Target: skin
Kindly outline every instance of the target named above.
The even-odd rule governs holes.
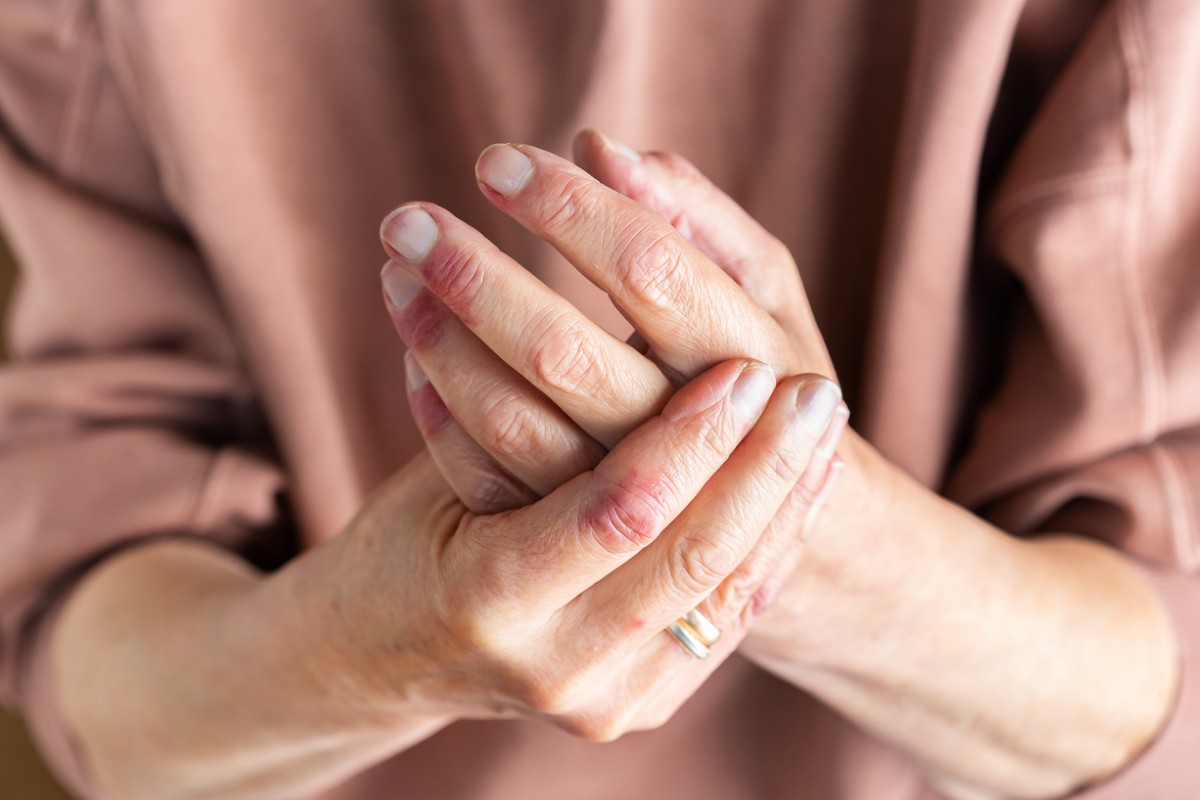
[[[316,793],[421,740],[457,719],[521,718],[542,721],[596,742],[662,724],[737,646],[764,605],[754,601],[794,534],[770,522],[795,495],[834,419],[804,411],[829,382],[810,375],[780,380],[761,362],[731,358],[690,381],[581,473],[521,509],[475,514],[460,502],[427,455],[421,455],[379,488],[340,537],[265,577],[228,554],[190,541],[159,541],[125,551],[94,569],[71,595],[55,630],[54,661],[58,704],[102,795],[126,798],[275,798]],[[662,632],[673,619],[700,603],[724,632],[707,660],[696,660]]]
[[[764,302],[709,309],[710,336],[702,341],[641,323],[646,346],[604,351],[631,357],[594,421],[582,417],[607,385],[567,380],[594,374],[567,360],[546,360],[542,370],[562,385],[538,388],[545,401],[505,438],[513,454],[545,414],[560,413],[554,475],[539,476],[531,459],[467,506],[439,472],[433,459],[469,455],[484,480],[506,451],[485,449],[429,382],[414,386],[417,414],[436,445],[380,487],[341,536],[266,577],[228,554],[188,540],[157,541],[124,550],[95,567],[72,593],[55,630],[54,665],[58,705],[102,794],[131,798],[304,796],[330,786],[462,718],[530,717],[599,741],[662,723],[734,648],[908,751],[956,796],[1042,796],[1120,766],[1153,734],[1170,703],[1174,674],[1173,634],[1154,598],[1120,555],[1068,535],[1021,543],[916,486],[848,430],[839,449],[847,467],[835,492],[827,494],[837,461],[830,456],[838,415],[818,434],[796,410],[805,379],[785,377],[750,431],[732,421],[726,385],[752,364],[737,354],[760,351],[776,375],[830,371],[806,308],[794,269],[779,268],[780,249],[739,223],[749,218],[686,171],[667,181],[681,161],[663,156],[661,180],[635,175],[592,140],[604,180],[658,211],[690,240],[686,264],[701,254],[718,266],[689,293],[658,294],[701,304],[725,282]],[[697,604],[725,631],[710,660],[697,662],[660,631],[674,616]],[[560,635],[539,638],[533,619]],[[823,497],[829,498],[816,525],[811,511]],[[674,385],[715,364],[676,394]],[[586,454],[563,443],[591,440]],[[588,344],[583,320],[572,342]],[[504,408],[523,408],[520,392]]]
[[[771,525],[807,533],[787,564],[779,598],[740,645],[740,652],[909,754],[947,795],[957,798],[1051,798],[1110,774],[1136,757],[1161,726],[1172,704],[1178,678],[1177,642],[1165,612],[1134,567],[1117,551],[1065,531],[1018,540],[920,486],[848,429],[840,444],[845,474],[819,517],[781,512]],[[386,220],[382,232],[393,261],[382,273],[397,330],[409,346],[413,408],[434,457],[447,473],[457,472],[456,492],[489,503],[517,505],[550,489],[599,457],[626,430],[654,412],[675,383],[732,354],[753,355],[783,374],[805,370],[833,373],[790,257],[780,244],[681,158],[663,154],[636,154],[587,132],[577,141],[577,157],[596,177],[544,151],[524,145],[489,147],[476,166],[482,192],[497,208],[551,244],[613,299],[646,344],[640,351],[613,341],[447,211],[426,203],[404,206]],[[403,233],[416,221],[437,226],[427,255],[405,246]],[[496,485],[500,475],[508,489],[478,493],[477,486]]]

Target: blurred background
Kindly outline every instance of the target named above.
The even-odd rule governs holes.
[[[41,763],[18,718],[0,706],[0,800],[67,800],[69,796],[57,786]],[[15,274],[15,268],[4,244],[0,240],[0,363],[4,360],[6,352],[3,337],[5,327],[3,323],[9,294]]]

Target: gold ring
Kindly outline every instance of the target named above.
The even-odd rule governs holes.
[[[705,659],[712,653],[710,648],[720,637],[720,630],[700,611],[694,610],[669,625],[667,631],[687,652],[699,659]]]

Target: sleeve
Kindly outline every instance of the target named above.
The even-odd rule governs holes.
[[[76,2],[0,3],[0,227],[19,267],[19,280],[8,313],[7,331],[11,362],[0,368],[0,587],[0,699],[21,709],[52,766],[75,791],[86,794],[86,776],[54,711],[48,647],[55,614],[73,583],[93,564],[124,547],[156,536],[197,536],[269,567],[292,553],[291,527],[279,498],[286,485],[265,421],[203,262],[156,192],[152,162],[107,75],[95,42],[79,36]]]
[[[1012,317],[1007,363],[996,392],[978,417],[963,457],[952,472],[946,494],[1006,530],[1022,536],[1055,531],[1091,536],[1127,553],[1160,597],[1176,627],[1182,660],[1182,683],[1165,728],[1120,773],[1073,796],[1083,800],[1193,797],[1200,780],[1200,482],[1200,114],[1195,103],[1195,76],[1200,74],[1200,5],[1188,2],[1110,2],[1029,126],[987,211],[988,245],[1024,290]]]

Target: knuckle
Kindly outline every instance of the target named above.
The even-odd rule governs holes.
[[[598,661],[562,670],[547,670],[544,666],[526,667],[521,670],[522,677],[519,681],[519,698],[528,708],[548,718],[568,721],[586,716],[591,716],[592,712],[589,708],[589,699],[595,696],[594,687],[602,681],[602,666]]]
[[[489,470],[477,477],[469,506],[477,513],[488,514],[520,507],[528,494],[512,478],[494,470]]]
[[[630,726],[630,731],[653,731],[662,727],[674,717],[674,709],[660,703],[654,708],[641,714],[635,723]]]
[[[491,400],[482,417],[482,434],[486,448],[502,460],[511,459],[527,451],[538,437],[539,425],[537,410],[520,396],[510,392],[503,392]]]
[[[487,656],[493,656],[499,653],[499,643],[495,638],[494,633],[498,627],[491,622],[473,595],[459,593],[443,600],[440,616],[442,627],[449,636],[464,651]]]
[[[703,415],[697,418],[694,423],[697,427],[695,434],[697,446],[705,451],[722,456],[730,449],[737,440],[738,425],[732,414],[724,413],[713,415]]]
[[[531,710],[547,717],[565,720],[572,718],[574,709],[573,694],[568,684],[541,676],[531,676],[520,683],[518,699]]]
[[[596,355],[594,342],[586,330],[578,323],[568,322],[563,324],[556,321],[541,326],[541,330],[531,338],[534,342],[531,358],[534,375],[545,385],[566,393],[588,394],[597,391],[604,382],[603,362]]]
[[[809,460],[807,451],[793,444],[780,443],[775,446],[769,448],[763,458],[763,468],[768,479],[773,483],[779,483],[794,484],[804,472]]]
[[[796,268],[790,248],[780,239],[774,235],[763,231],[763,255],[766,263],[787,268],[784,274],[790,275]]]
[[[652,228],[633,234],[621,250],[615,264],[615,276],[619,284],[629,296],[643,304],[656,308],[669,309],[677,298],[686,274],[687,255],[681,240],[675,232]]]
[[[444,304],[457,314],[461,314],[471,308],[483,287],[485,272],[483,264],[486,257],[477,247],[463,246],[453,250],[441,263],[428,270],[425,276],[427,287],[441,299]]]
[[[569,173],[561,175],[541,197],[537,205],[533,210],[533,219],[538,229],[552,237],[557,237],[569,231],[578,224],[581,216],[592,203],[593,189],[590,178]]]
[[[593,743],[607,743],[615,741],[626,732],[626,728],[616,715],[605,711],[590,711],[582,713],[571,714],[563,718],[562,722],[565,730],[577,737]]]
[[[709,598],[709,604],[714,618],[729,619],[737,618],[742,614],[761,585],[765,576],[761,573],[760,569],[750,566],[745,566],[737,569],[713,591]]]
[[[581,527],[595,539],[606,553],[620,555],[638,551],[654,540],[665,523],[667,515],[666,505],[659,492],[651,488],[641,487],[626,483],[605,485],[596,494],[595,499],[584,507]]]
[[[703,537],[694,534],[679,536],[671,548],[667,562],[668,578],[672,586],[683,595],[690,596],[706,593],[719,584],[736,569],[740,561],[739,553],[728,543],[731,537],[721,536]]]

